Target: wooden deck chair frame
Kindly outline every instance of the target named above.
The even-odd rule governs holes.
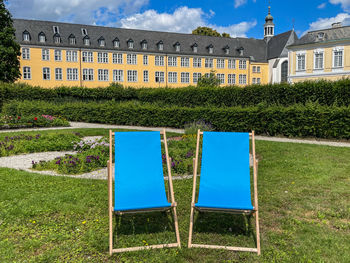
[[[193,174],[193,185],[192,198],[190,218],[189,237],[188,242],[188,248],[194,247],[195,248],[223,249],[234,251],[251,252],[255,252],[259,255],[261,254],[260,243],[259,217],[258,202],[257,175],[258,177],[258,162],[256,158],[255,149],[255,135],[254,130],[249,134],[252,140],[253,169],[254,183],[254,205],[253,210],[242,210],[220,209],[200,209],[195,207],[196,193],[196,183],[198,167],[198,158],[199,152],[200,136],[204,134],[198,129],[197,137],[196,154],[193,160],[193,165],[194,169]],[[213,245],[197,244],[192,244],[192,238],[194,219],[194,211],[195,209],[201,212],[219,212],[239,214],[252,214],[255,216],[256,228],[256,238],[257,248],[238,247]]]
[[[163,135],[165,148],[166,159],[168,174],[168,188],[169,186],[167,198],[170,204],[171,202],[171,207],[163,208],[148,209],[136,210],[132,210],[120,212],[115,212],[113,205],[113,181],[112,160],[113,138],[114,134],[110,129],[109,134],[109,161],[107,162],[108,182],[108,201],[109,223],[109,254],[125,252],[136,251],[150,249],[162,248],[177,247],[181,248],[180,238],[179,231],[177,215],[176,210],[177,203],[175,202],[172,179],[170,161],[168,153],[168,147],[167,142],[166,133],[165,129],[159,133]],[[160,211],[166,211],[168,210],[172,210],[174,221],[176,238],[177,242],[173,243],[154,245],[145,246],[139,247],[119,248],[117,249],[113,248],[113,213],[120,215],[128,213],[140,213]]]

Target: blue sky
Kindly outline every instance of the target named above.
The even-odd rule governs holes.
[[[84,0],[9,0],[6,5],[15,18],[25,18],[99,25],[167,31],[189,33],[198,26],[210,26],[221,32],[227,32],[234,36],[262,38],[264,20],[267,13],[268,0],[262,0],[204,0],[200,1],[186,0]],[[281,33],[292,29],[294,20],[295,29],[299,36],[308,30],[314,30],[328,27],[334,22],[341,22],[345,25],[350,25],[350,0],[271,0],[271,10],[276,26],[276,33]]]

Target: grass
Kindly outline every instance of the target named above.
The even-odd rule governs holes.
[[[103,181],[46,176],[8,169],[0,168],[0,262],[171,262],[347,262],[350,257],[350,176],[350,153],[350,149],[313,145],[269,142],[257,141],[257,152],[259,156],[259,195],[262,256],[248,253],[238,253],[220,250],[186,249],[188,233],[192,180],[174,181],[175,198],[178,204],[178,215],[183,248],[134,252],[108,256],[107,182]],[[241,216],[214,214],[196,215],[194,241],[198,243],[245,245],[254,246],[253,232],[250,228],[247,219]],[[151,244],[175,241],[171,217],[165,214],[155,213],[132,216],[124,216],[115,220],[118,227],[118,246]]]

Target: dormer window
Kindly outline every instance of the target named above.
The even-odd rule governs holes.
[[[69,44],[71,45],[75,45],[76,43],[76,39],[74,35],[72,34],[71,34],[68,39],[69,39]]]
[[[89,46],[90,44],[90,38],[86,35],[83,40],[84,44],[84,45]]]
[[[102,37],[101,36],[98,40],[98,43],[100,47],[104,47],[105,45],[105,39]]]
[[[226,55],[229,55],[230,51],[230,49],[228,45],[227,45],[223,48]]]
[[[323,32],[319,32],[317,35],[317,39],[319,40],[323,40],[325,36],[325,33]]]
[[[84,28],[82,28],[81,31],[83,36],[86,36],[88,34],[86,29]]]
[[[214,48],[212,44],[208,46],[208,50],[209,54],[213,54]]]
[[[54,36],[54,43],[56,44],[60,44],[61,42],[61,38],[59,34],[57,32]]]
[[[133,49],[134,47],[134,41],[131,39],[130,38],[127,42],[128,46],[129,49]]]
[[[53,33],[55,34],[59,34],[59,27],[57,26],[53,26]]]
[[[240,56],[243,56],[244,54],[244,48],[242,47],[238,48],[237,50]]]
[[[115,48],[119,48],[120,46],[120,42],[118,38],[115,38],[113,41],[113,45]]]
[[[23,33],[23,41],[30,41],[30,35],[28,31],[26,29]]]
[[[44,43],[46,42],[46,37],[44,33],[42,32],[40,32],[38,38],[39,36],[39,42]]]
[[[145,41],[144,39],[141,43],[142,50],[143,48],[145,51],[148,47],[146,39]]]
[[[198,51],[198,46],[196,42],[195,44],[194,44],[191,46],[194,53],[197,53]]]
[[[174,45],[176,52],[180,52],[181,48],[181,46],[179,42],[176,42]]]
[[[157,44],[158,48],[159,51],[163,51],[164,47],[163,41],[159,41]]]

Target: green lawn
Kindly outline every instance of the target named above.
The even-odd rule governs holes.
[[[107,182],[60,177],[45,176],[7,169],[0,169],[0,262],[199,262],[350,262],[350,149],[302,144],[281,143],[257,141],[257,152],[260,160],[259,167],[259,197],[262,255],[215,250],[185,248],[187,243],[192,180],[175,181],[174,186],[183,248],[145,251],[120,254],[109,257],[108,246]],[[248,219],[241,216],[214,214],[197,215],[195,227],[194,242],[201,243],[254,246],[254,220],[250,228]],[[133,216],[123,216],[115,221],[118,226],[118,246],[151,244],[175,241],[172,219],[169,215],[158,213]],[[95,131],[97,136],[101,132]]]

